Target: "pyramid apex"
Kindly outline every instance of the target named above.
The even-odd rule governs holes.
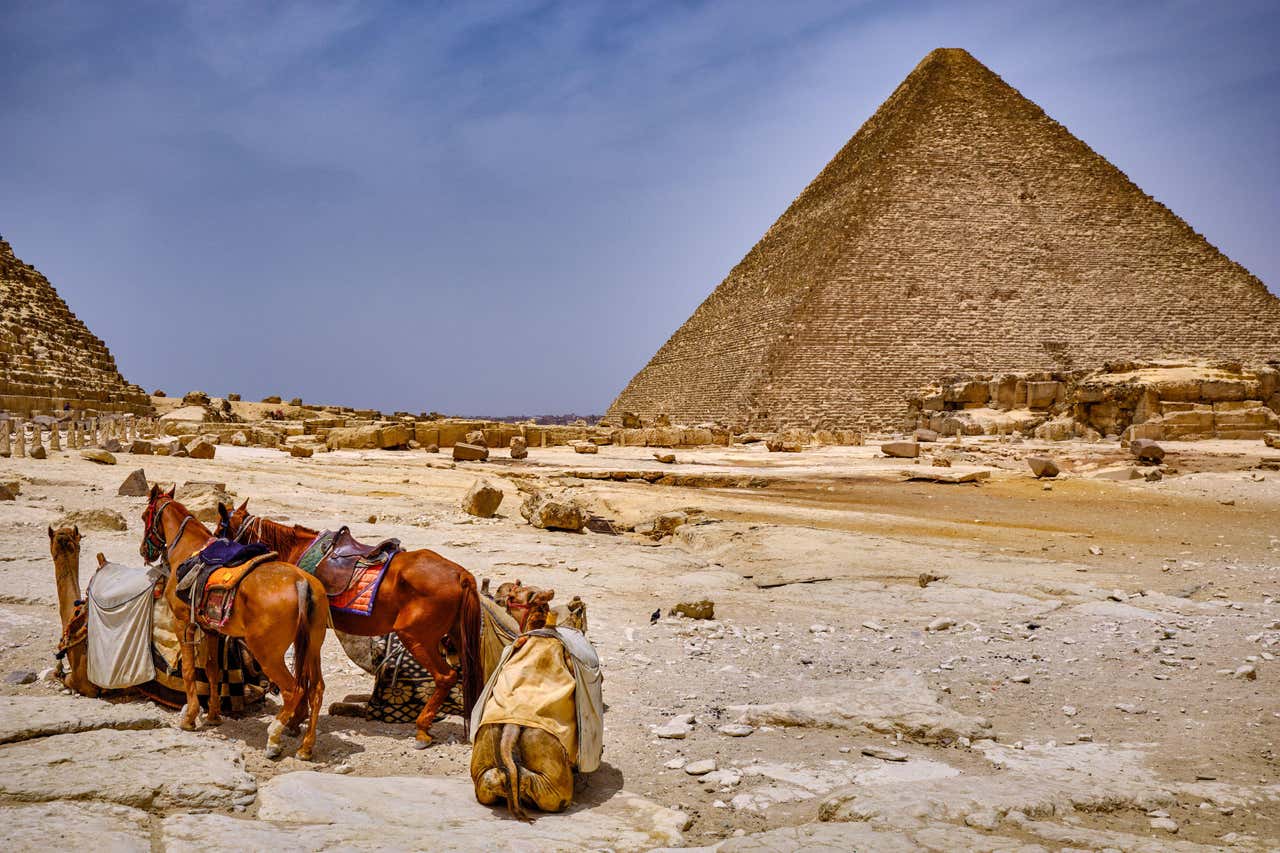
[[[948,66],[952,67],[968,65],[974,65],[985,68],[986,67],[969,52],[962,48],[939,47],[932,50],[922,59],[918,66],[919,69],[935,66]]]

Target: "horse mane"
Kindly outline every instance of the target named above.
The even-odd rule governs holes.
[[[274,521],[260,516],[258,521],[254,525],[254,531],[257,535],[258,540],[271,549],[279,553],[285,553],[293,548],[303,539],[312,540],[319,535],[319,531],[300,525],[290,525]]]

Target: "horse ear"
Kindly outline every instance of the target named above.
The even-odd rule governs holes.
[[[220,501],[217,504],[217,511],[221,520],[229,524],[229,514],[227,506]]]
[[[72,529],[74,539],[78,543],[81,539],[81,535],[78,529],[78,525],[74,525]]]
[[[157,496],[161,494],[160,489],[158,484],[152,484],[149,495],[149,500],[154,501]]]
[[[102,568],[107,562],[107,560],[102,552],[97,552],[96,557],[99,568]]]
[[[176,494],[176,484],[174,484],[167,493],[168,498],[174,498]]]
[[[55,531],[50,525],[48,528],[48,535],[51,541],[55,538]]]
[[[243,512],[247,513],[247,508],[249,500],[250,499],[246,498],[238,509],[237,512]]]

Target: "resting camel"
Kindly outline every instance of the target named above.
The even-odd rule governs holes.
[[[299,759],[311,760],[325,687],[319,659],[328,624],[328,603],[321,583],[292,564],[276,559],[258,565],[239,583],[233,612],[220,633],[242,639],[267,676],[282,690],[283,708],[268,727],[266,755],[275,759],[282,754],[281,735],[286,729],[296,730],[310,711],[307,729],[296,754]],[[185,730],[194,730],[199,708],[195,676],[198,629],[190,606],[178,597],[176,567],[208,546],[216,538],[192,513],[174,499],[174,491],[162,492],[153,485],[143,517],[144,538],[139,551],[148,563],[162,558],[169,570],[164,592],[174,616],[180,637],[183,678],[187,699],[178,725]],[[216,653],[205,654],[204,662],[212,696],[220,696],[221,666]],[[208,725],[220,724],[220,702],[209,701],[205,719]],[[290,671],[284,657],[291,645],[294,650],[294,672]],[[206,650],[217,645],[205,643]],[[200,591],[193,591],[194,602]]]
[[[64,685],[76,693],[96,698],[101,690],[87,678],[86,620],[79,581],[79,564],[81,536],[77,526],[57,528],[48,527],[50,549],[54,564],[62,632],[58,653],[65,658]]]
[[[428,729],[460,677],[463,695],[463,718],[467,721],[485,683],[480,653],[482,616],[476,580],[468,570],[432,551],[423,549],[397,552],[390,560],[368,616],[334,610],[330,613],[334,630],[357,636],[379,636],[395,631],[407,650],[433,677],[433,690],[416,722],[415,748],[425,748],[433,741]],[[322,533],[299,525],[288,525],[248,513],[246,501],[232,512],[219,504],[221,535],[244,543],[259,542],[277,551],[284,560],[298,561]],[[442,643],[447,640],[461,660],[461,673],[448,662]]]
[[[483,706],[477,707],[471,773],[477,800],[489,806],[503,798],[513,816],[529,821],[526,804],[546,812],[562,812],[572,801],[575,770],[590,772],[598,768],[602,747],[600,676],[597,655],[583,637],[571,631],[542,630],[556,625],[557,614],[549,611],[550,590],[535,591],[525,586],[519,596],[527,601],[525,630],[504,655],[503,661],[486,686]]]

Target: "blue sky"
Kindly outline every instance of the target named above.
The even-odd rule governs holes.
[[[125,376],[149,388],[292,397],[393,409],[488,414],[601,411],[926,52],[938,46],[965,47],[1271,287],[1280,287],[1280,250],[1274,237],[1280,203],[1280,3],[897,2],[609,2],[73,3],[0,1],[0,232],[51,280],[76,313],[110,346]]]

